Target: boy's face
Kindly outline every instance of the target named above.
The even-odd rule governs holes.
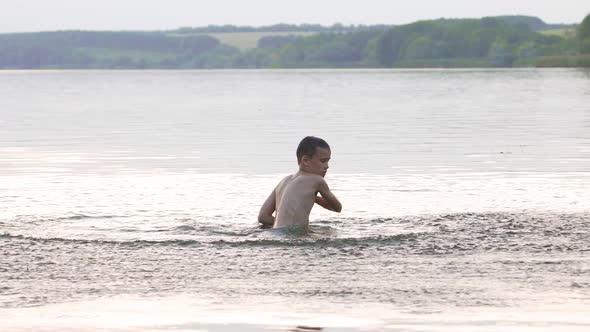
[[[331,156],[331,150],[326,148],[317,147],[315,153],[312,157],[307,156],[303,156],[302,161],[302,168],[304,171],[322,176],[325,176],[329,167],[328,163],[329,163]]]

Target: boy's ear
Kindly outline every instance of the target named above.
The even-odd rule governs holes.
[[[303,164],[307,164],[308,163],[310,159],[309,156],[305,155],[303,155],[301,159],[301,163]]]

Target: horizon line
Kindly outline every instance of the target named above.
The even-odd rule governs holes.
[[[293,23],[281,22],[269,24],[254,25],[226,23],[222,24],[213,24],[189,26],[185,25],[179,26],[172,28],[112,28],[105,29],[97,28],[63,28],[36,30],[22,30],[0,31],[0,34],[25,33],[59,32],[70,31],[108,32],[143,32],[172,31],[185,28],[196,29],[212,27],[216,27],[231,26],[241,28],[259,28],[270,27],[280,25],[293,25],[297,26],[312,25],[318,25],[322,27],[329,27],[340,24],[344,27],[363,26],[394,26],[410,24],[423,21],[427,21],[445,19],[451,20],[456,19],[481,19],[486,17],[519,16],[538,18],[542,20],[545,24],[552,25],[576,25],[581,23],[581,21],[568,23],[566,22],[548,22],[538,16],[522,14],[508,14],[506,15],[495,15],[476,17],[447,17],[427,18],[415,20],[405,23],[373,23],[369,24],[365,23],[350,23],[336,22],[329,24],[303,22],[301,23]]]

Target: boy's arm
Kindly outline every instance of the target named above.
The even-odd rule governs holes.
[[[315,203],[321,206],[326,209],[334,211],[334,210],[330,204],[321,196],[316,196],[315,199]]]
[[[318,190],[322,197],[316,196],[315,201],[316,203],[325,208],[337,212],[341,212],[342,208],[342,205],[336,197],[330,190],[326,182],[322,177],[319,183]]]
[[[276,199],[275,190],[273,190],[263,204],[259,212],[258,221],[265,226],[270,226],[271,228],[274,224],[275,219],[273,215],[276,208]]]

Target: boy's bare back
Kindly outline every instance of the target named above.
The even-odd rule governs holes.
[[[259,220],[263,225],[270,226],[277,228],[295,225],[305,227],[309,225],[309,216],[315,202],[328,210],[340,212],[342,207],[340,202],[330,190],[324,178],[327,171],[331,153],[329,146],[321,139],[308,136],[302,140],[297,151],[299,167],[299,171],[282,179],[268,197],[260,209]],[[276,211],[275,217],[272,215]]]

